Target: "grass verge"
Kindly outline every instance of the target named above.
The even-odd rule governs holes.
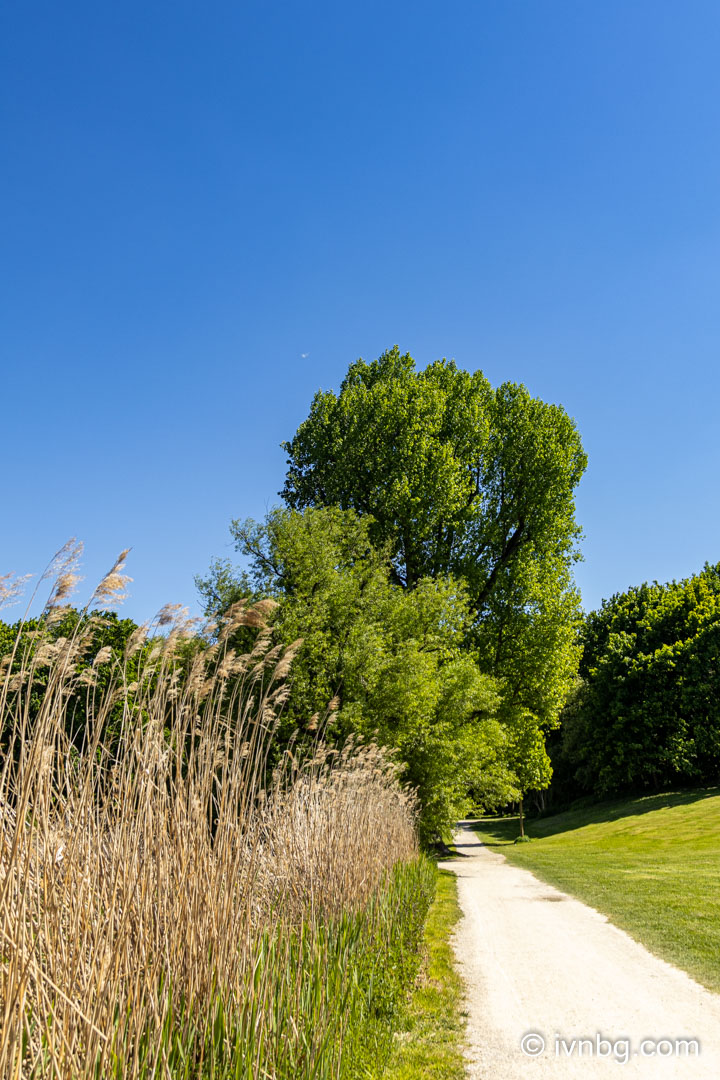
[[[457,900],[456,877],[449,871],[437,870],[436,893],[426,921],[422,945],[422,963],[413,993],[402,1017],[389,1063],[381,1075],[383,1080],[461,1080],[466,1074],[462,1047],[464,1039],[463,984],[454,966],[449,936],[461,915]]]
[[[430,859],[422,856],[413,862],[397,865],[388,881],[358,918],[365,929],[337,967],[337,990],[333,997],[343,1005],[337,1009],[337,1022],[344,1027],[337,1043],[342,1052],[337,1075],[345,1080],[365,1080],[369,1077],[383,1075],[383,1065],[388,1061],[393,1048],[393,1036],[403,1012],[403,1004],[416,978],[422,954],[423,930],[435,889],[436,868]]]
[[[518,830],[517,819],[481,819],[475,827],[486,843],[506,856],[508,860],[591,905],[658,955],[680,967],[713,991],[720,992],[720,897],[716,888],[720,875],[720,790],[713,788],[605,803],[526,823],[532,843],[514,845]]]

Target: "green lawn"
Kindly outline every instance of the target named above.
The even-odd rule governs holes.
[[[595,907],[655,953],[682,968],[713,991],[720,991],[720,789],[714,788],[601,804],[526,823],[532,843],[514,845],[519,826],[516,818],[482,818],[474,826],[486,843],[517,865],[529,869],[539,877]]]
[[[389,1063],[382,1075],[382,1080],[461,1080],[466,1075],[463,1051],[465,1024],[462,1008],[463,984],[454,966],[452,949],[449,940],[453,928],[461,915],[457,900],[456,878],[451,872],[438,870],[436,895],[429,911],[424,934],[422,967],[413,993],[408,1003]]]

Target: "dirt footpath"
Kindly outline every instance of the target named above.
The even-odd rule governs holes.
[[[473,1080],[594,1077],[720,1080],[720,997],[707,991],[684,973],[657,958],[593,909],[545,884],[480,843],[475,833],[463,827],[455,839],[464,857],[441,865],[457,874],[463,918],[455,934],[454,947],[467,988],[469,1075]]]

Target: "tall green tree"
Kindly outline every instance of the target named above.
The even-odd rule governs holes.
[[[333,506],[353,510],[371,520],[370,537],[377,543],[390,545],[395,581],[411,589],[421,578],[453,575],[465,582],[473,614],[471,634],[487,672],[503,679],[512,708],[523,707],[543,725],[554,725],[577,665],[576,629],[580,602],[570,574],[580,533],[574,517],[574,492],[587,462],[576,427],[561,407],[534,399],[523,386],[507,382],[494,390],[481,372],[470,374],[443,360],[417,372],[412,357],[395,347],[370,364],[359,360],[350,367],[338,394],[328,391],[316,394],[308,416],[286,447],[289,469],[282,495],[291,507]]]
[[[449,577],[424,578],[406,590],[392,580],[389,547],[371,542],[372,520],[335,507],[317,507],[299,511],[277,507],[260,524],[251,520],[233,522],[232,529],[237,548],[249,562],[249,575],[233,583],[227,567],[216,565],[201,585],[210,606],[233,601],[244,587],[279,600],[274,628],[281,643],[303,642],[293,664],[290,696],[282,723],[286,739],[295,728],[312,735],[332,701],[326,734],[342,739],[352,734],[395,748],[406,781],[418,791],[422,807],[420,827],[426,841],[448,832],[456,818],[470,807],[470,791],[485,806],[497,805],[517,796],[517,784],[506,760],[507,733],[496,717],[501,691],[496,680],[481,671],[467,643],[473,616],[465,584]]]

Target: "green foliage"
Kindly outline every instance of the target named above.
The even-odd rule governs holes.
[[[292,693],[287,704],[283,721],[287,734],[296,728],[313,732],[329,703],[342,692],[348,652],[367,629],[377,621],[378,611],[390,591],[386,555],[369,541],[367,524],[351,512],[345,513],[334,508],[300,513],[276,507],[261,524],[251,520],[232,522],[231,530],[237,550],[250,562],[248,579],[256,595],[271,596],[281,601],[275,616],[276,638],[287,645],[302,639],[302,647],[292,666]]]
[[[405,766],[403,777],[417,790],[422,804],[421,833],[426,841],[445,834],[457,818],[469,811],[471,790],[486,806],[505,801],[514,794],[513,777],[506,767],[506,732],[494,717],[500,702],[498,682],[481,672],[473,656],[464,648],[465,634],[470,616],[462,584],[450,579],[423,580],[410,592],[391,587],[368,632],[358,634],[347,658],[345,684],[346,702],[339,717],[367,737],[375,733],[383,744],[395,747]]]
[[[296,728],[312,736],[330,702],[334,706],[325,731],[342,737],[354,733],[396,749],[404,778],[418,793],[422,805],[421,832],[425,840],[444,834],[469,807],[469,790],[483,805],[494,806],[516,795],[513,777],[504,763],[506,732],[495,718],[500,699],[498,682],[481,671],[466,642],[473,619],[465,585],[451,578],[422,579],[409,591],[392,582],[388,546],[377,548],[370,539],[372,523],[351,510],[320,507],[301,511],[274,509],[262,524],[251,521],[233,523],[232,529],[238,548],[250,561],[251,584],[258,592],[282,599],[274,620],[277,638],[288,645],[301,638],[303,644],[293,664],[291,693],[282,722],[286,740]]]
[[[194,580],[206,614],[211,617],[224,613],[235,603],[246,598],[253,598],[255,594],[252,584],[247,574],[239,570],[227,559],[213,559],[207,576],[196,575]]]
[[[507,723],[508,739],[508,760],[517,779],[519,790],[521,794],[531,790],[542,790],[548,786],[552,775],[551,763],[546,751],[545,740],[532,715],[522,710],[517,710]]]
[[[471,467],[477,467],[489,434],[488,407],[493,393],[482,373],[470,375],[443,361],[418,374],[411,357],[394,348],[369,365],[360,360],[350,366],[339,395],[321,391],[315,396],[309,416],[291,442],[284,444],[289,456],[289,469],[283,496],[290,506],[334,505],[373,517],[373,540],[393,542],[397,579],[407,585],[448,569],[458,541],[457,532],[471,519],[476,486]]]
[[[562,741],[555,754],[561,777],[587,791],[604,794],[625,789],[657,788],[676,783],[715,782],[720,774],[720,563],[678,583],[644,585],[616,595],[587,617],[583,632],[582,677],[565,712]]]
[[[474,618],[474,635],[487,673],[503,678],[507,694],[545,724],[554,724],[577,665],[574,634],[579,602],[569,574],[579,534],[574,517],[573,493],[587,462],[574,423],[561,408],[532,398],[523,386],[506,383],[494,391],[481,372],[470,374],[443,360],[417,373],[412,357],[394,347],[370,365],[360,360],[351,366],[339,392],[318,392],[308,417],[286,447],[289,465],[283,496],[293,508],[323,505],[351,509],[371,520],[370,536],[373,542],[391,545],[395,578],[409,588],[424,578],[452,575],[464,581]]]

